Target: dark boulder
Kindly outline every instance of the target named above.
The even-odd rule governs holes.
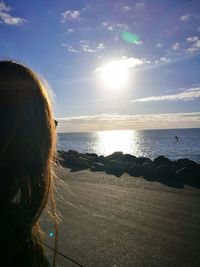
[[[197,163],[187,158],[182,158],[184,159],[179,159],[175,161],[173,161],[173,164],[179,169],[180,169],[187,166],[187,165],[191,165],[192,164],[196,165]]]
[[[150,177],[148,178],[152,177],[153,171],[154,171],[156,167],[155,163],[151,162],[147,162],[149,161],[145,162],[142,164],[143,170],[143,175],[146,179],[147,176],[147,178]]]
[[[200,165],[194,162],[192,163],[191,163],[176,171],[176,176],[177,178],[189,180],[190,179],[199,179],[200,182]]]
[[[123,156],[123,152],[115,152],[105,157],[106,160],[120,160]]]
[[[145,162],[151,162],[153,161],[149,158],[145,157],[138,157],[137,160],[138,165],[139,164],[143,164]]]
[[[90,162],[85,159],[81,157],[77,157],[69,156],[66,158],[65,157],[64,166],[70,168],[75,171],[76,170],[81,170],[90,168],[91,166]]]
[[[137,161],[137,157],[134,156],[130,154],[124,154],[121,159],[122,161],[131,162],[136,162]]]
[[[142,165],[138,164],[133,164],[127,172],[132,176],[137,177],[143,176],[143,169]]]
[[[155,178],[162,178],[171,179],[175,177],[175,170],[173,166],[171,165],[164,164],[166,165],[161,165],[155,168],[152,173],[151,175]]]
[[[169,159],[163,156],[158,156],[158,157],[154,159],[154,163],[159,166],[162,165],[168,165],[172,164],[172,161]]]
[[[87,153],[83,154],[83,156],[84,158],[90,160],[88,161],[94,162],[98,161],[98,155],[94,153]]]
[[[79,157],[80,154],[78,154],[80,153],[74,150],[69,150],[65,153],[67,153],[67,156],[72,157]]]
[[[124,173],[125,169],[125,167],[122,161],[118,160],[109,160],[111,161],[106,161],[105,165],[105,169],[107,173],[117,175],[115,176],[120,176]]]
[[[103,163],[104,164],[106,160],[104,156],[102,156],[102,155],[98,157],[96,161],[100,163]]]
[[[136,163],[137,162],[123,161],[121,159],[121,162],[124,166],[124,171],[127,172],[128,172],[128,171],[134,163],[135,165]]]
[[[91,167],[90,170],[95,172],[98,171],[105,171],[105,167],[104,164],[98,162],[94,162]]]

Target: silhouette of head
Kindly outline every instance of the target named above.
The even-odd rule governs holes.
[[[0,61],[0,118],[1,122],[0,137],[0,204],[2,207],[2,216],[4,216],[0,226],[4,227],[1,239],[4,244],[4,248],[1,252],[0,258],[2,266],[9,266],[8,262],[13,260],[25,247],[25,241],[29,243],[27,252],[31,258],[32,266],[44,266],[43,253],[43,249],[40,243],[42,237],[38,219],[49,202],[54,207],[53,187],[54,185],[53,174],[53,164],[56,154],[56,140],[55,123],[53,117],[51,102],[44,85],[37,75],[29,68],[19,63],[11,61]],[[16,262],[15,266],[18,266]]]

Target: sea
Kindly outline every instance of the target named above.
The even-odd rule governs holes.
[[[66,151],[70,150],[75,150],[81,153],[94,153],[106,156],[116,151],[120,151],[131,154],[135,156],[144,156],[153,159],[160,155],[164,155],[170,159],[175,160],[181,158],[188,158],[197,162],[200,163],[200,128],[191,128],[187,129],[173,129],[151,130],[123,130],[101,131],[82,133],[58,133],[58,150],[62,150]]]

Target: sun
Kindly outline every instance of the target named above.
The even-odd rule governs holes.
[[[108,87],[112,89],[117,89],[122,88],[127,84],[128,80],[128,70],[124,63],[120,61],[112,61],[100,69],[100,77],[104,84]]]

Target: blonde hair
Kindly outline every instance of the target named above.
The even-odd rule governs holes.
[[[44,238],[39,222],[39,218],[45,209],[50,215],[55,227],[55,251],[57,250],[58,238],[58,229],[57,231],[58,219],[56,209],[54,193],[54,170],[56,158],[56,133],[51,101],[43,83],[36,73],[26,66],[14,61],[0,61],[0,117],[1,121],[0,140],[0,205],[2,205],[3,215],[0,226],[4,228],[1,237],[3,247],[0,253],[1,266],[8,266],[13,263],[17,267],[17,257],[25,250],[27,254],[33,267],[41,267],[45,266],[45,257],[42,243]],[[56,258],[56,251],[54,257],[53,266],[55,266]]]

